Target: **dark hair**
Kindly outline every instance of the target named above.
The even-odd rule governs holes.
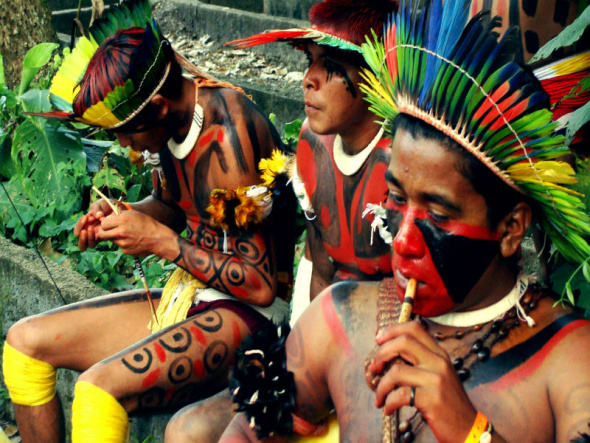
[[[407,114],[399,113],[393,121],[393,129],[394,133],[399,129],[405,130],[415,138],[421,137],[438,142],[450,152],[456,153],[462,160],[456,167],[459,173],[466,177],[472,185],[475,191],[484,197],[487,205],[487,216],[489,227],[494,230],[498,224],[520,201],[528,201],[526,197],[507,184],[472,154],[448,136],[422,120]]]
[[[83,79],[80,83],[80,90],[74,99],[73,109],[76,114],[81,115],[90,107],[103,100],[115,87],[124,85],[130,75],[129,69],[132,64],[133,53],[142,42],[145,33],[144,29],[136,27],[118,31],[104,41],[96,51],[89,64]],[[169,75],[158,92],[169,99],[179,99],[182,89],[182,69],[174,57],[174,53],[169,43],[165,40],[163,46],[166,59],[171,63]],[[139,114],[132,119],[134,123],[147,121],[154,111],[149,103]]]

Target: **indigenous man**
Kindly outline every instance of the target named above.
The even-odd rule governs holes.
[[[383,131],[363,99],[358,87],[360,68],[366,65],[360,54],[360,46],[373,29],[380,36],[387,14],[395,10],[397,2],[369,0],[324,0],[311,8],[309,14],[311,29],[296,29],[273,31],[229,43],[242,48],[275,41],[286,41],[306,53],[309,65],[303,81],[305,110],[307,117],[302,127],[297,148],[297,164],[294,185],[308,222],[306,256],[312,261],[310,292],[311,300],[322,290],[334,282],[346,280],[378,280],[390,273],[389,248],[378,235],[372,235],[373,213],[363,217],[368,204],[378,205],[385,201],[387,190],[381,174],[387,168],[390,140],[383,136]],[[301,274],[308,272],[310,264],[304,260]],[[296,310],[299,302],[297,293],[294,300]]]
[[[311,296],[313,297],[334,281],[349,280],[380,280],[391,272],[389,248],[371,226],[374,219],[372,214],[362,217],[369,204],[378,205],[386,200],[387,188],[383,175],[388,166],[391,140],[386,138],[358,88],[360,68],[366,65],[360,53],[360,46],[372,29],[381,34],[387,15],[395,9],[395,3],[381,0],[325,0],[313,6],[308,14],[312,29],[279,30],[253,36],[241,41],[229,42],[239,47],[246,47],[275,41],[285,41],[306,53],[309,65],[303,81],[306,120],[302,126],[297,149],[297,165],[294,181],[296,191],[307,219],[307,254],[314,266],[304,258],[300,264],[295,289],[291,322],[295,320],[309,303],[310,280],[302,277],[311,272]],[[166,443],[217,441],[223,430],[221,417],[227,411],[227,424],[233,415],[231,401],[228,394],[219,394],[213,402],[208,400],[182,410],[172,419],[166,430]]]
[[[156,174],[154,195],[119,212],[104,201],[95,202],[74,228],[81,251],[107,240],[121,247],[124,253],[135,256],[154,254],[179,265],[160,297],[152,301],[158,315],[150,314],[149,292],[133,291],[86,301],[21,320],[10,329],[4,350],[4,377],[15,407],[19,429],[24,443],[48,443],[65,441],[59,397],[55,395],[55,368],[67,368],[83,372],[76,383],[72,414],[72,442],[125,443],[128,435],[128,412],[177,406],[212,395],[227,386],[227,371],[239,342],[264,324],[285,319],[289,310],[288,302],[275,297],[280,292],[278,256],[282,253],[290,258],[285,261],[292,270],[293,239],[283,233],[282,243],[275,241],[271,188],[279,182],[268,175],[285,159],[272,149],[281,145],[278,134],[264,115],[246,96],[224,84],[200,76],[195,80],[185,77],[169,43],[161,34],[146,0],[124,3],[91,29],[91,39],[82,38],[53,80],[51,90],[53,102],[71,109],[44,115],[65,117],[114,132],[121,146],[140,152],[159,155],[163,175]],[[266,186],[262,185],[258,163],[266,164]],[[128,27],[133,22],[135,27],[115,31],[113,24]],[[186,227],[187,237],[178,235]]]
[[[570,165],[552,159],[567,153],[562,137],[554,135],[547,97],[535,78],[513,61],[512,41],[496,42],[498,36],[481,24],[482,13],[467,24],[467,2],[427,1],[424,10],[411,0],[402,2],[399,12],[384,32],[386,41],[362,47],[373,72],[366,74],[368,96],[377,114],[386,120],[393,139],[391,161],[386,177],[389,186],[388,227],[393,234],[392,263],[394,278],[377,283],[340,283],[323,292],[301,317],[286,343],[288,373],[281,378],[274,370],[283,363],[269,358],[280,353],[273,345],[251,347],[238,367],[257,376],[243,378],[233,391],[244,413],[237,416],[221,438],[224,443],[254,440],[288,428],[318,432],[317,426],[335,408],[340,426],[340,441],[369,442],[590,442],[590,348],[590,322],[577,316],[573,310],[554,303],[549,292],[518,271],[516,264],[522,240],[534,216],[565,258],[580,263],[590,256],[588,217],[578,196],[565,185],[576,181]],[[411,309],[413,296],[414,321],[398,323],[401,301]],[[294,376],[295,407],[283,393]],[[280,419],[293,416],[279,426],[269,426],[268,411]],[[265,401],[277,397],[277,405]]]

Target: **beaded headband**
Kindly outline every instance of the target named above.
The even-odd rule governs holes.
[[[90,28],[88,37],[81,37],[70,54],[66,55],[60,68],[52,79],[50,90],[50,101],[59,111],[44,113],[30,113],[38,116],[70,120],[107,129],[113,129],[124,125],[137,115],[149,102],[165,82],[171,67],[167,41],[163,36],[155,20],[151,16],[151,8],[149,0],[128,0],[117,6],[110,6],[99,20]],[[130,54],[129,71],[120,82],[116,83],[105,74],[104,78],[92,79],[101,85],[93,87],[105,89],[102,97],[93,91],[91,104],[80,114],[74,110],[73,103],[79,98],[80,84],[87,79],[89,68],[99,48],[103,43],[116,34],[138,32],[141,36],[141,41]]]
[[[375,114],[385,119],[386,131],[393,135],[392,121],[399,112],[409,114],[431,125],[461,145],[509,185],[531,199],[539,210],[539,222],[563,256],[570,261],[581,262],[590,256],[590,247],[586,240],[590,235],[590,220],[580,199],[580,194],[565,185],[576,184],[575,172],[569,164],[554,159],[570,152],[564,144],[564,137],[554,133],[556,125],[548,108],[547,95],[533,75],[514,62],[515,29],[509,30],[499,42],[495,31],[500,19],[496,17],[486,27],[483,23],[484,12],[479,13],[467,23],[469,0],[446,1],[438,0],[427,1],[425,8],[419,8],[419,1],[403,0],[397,14],[391,17],[385,28],[383,44],[375,38],[362,45],[363,55],[371,69],[362,73],[365,83],[361,87]]]

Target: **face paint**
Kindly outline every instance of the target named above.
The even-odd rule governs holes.
[[[499,250],[499,235],[485,227],[474,226],[452,221],[436,223],[426,211],[411,209],[407,205],[399,206],[395,203],[394,197],[390,196],[387,202],[387,218],[388,226],[394,237],[392,264],[398,284],[398,297],[403,300],[406,279],[411,277],[416,278],[419,283],[413,311],[422,316],[437,316],[449,311],[454,305],[462,303],[468,294],[486,270]]]

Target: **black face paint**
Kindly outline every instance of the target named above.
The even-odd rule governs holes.
[[[356,98],[357,94],[356,90],[353,83],[348,74],[343,66],[331,60],[326,58],[323,62],[327,72],[326,82],[329,82],[334,74],[342,76],[344,80],[344,82],[347,86],[346,90],[351,94],[353,98]]]
[[[463,236],[454,234],[434,225],[429,219],[414,219],[415,224],[420,230],[431,255],[432,260],[440,276],[447,291],[455,303],[462,303],[468,294],[483,274],[499,251],[499,242],[495,240],[487,240],[473,239]],[[388,218],[391,211],[388,211]]]

